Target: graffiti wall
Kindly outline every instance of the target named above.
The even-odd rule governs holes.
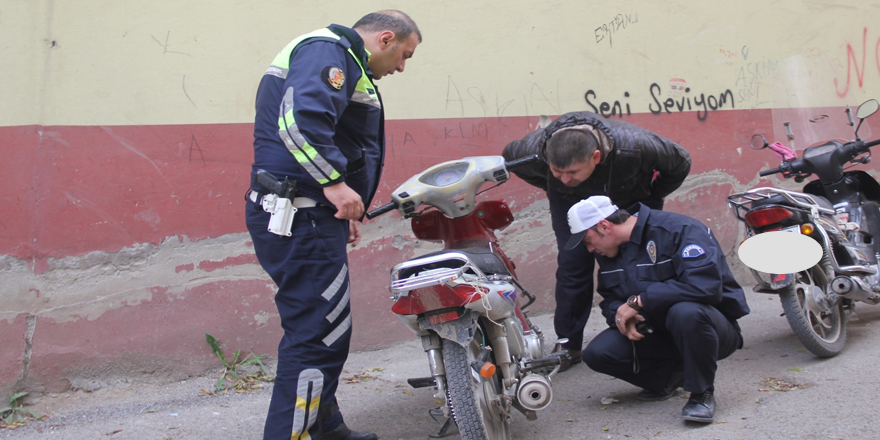
[[[419,23],[424,39],[404,71],[378,81],[388,118],[386,167],[374,207],[386,202],[392,190],[410,176],[438,162],[466,156],[499,154],[504,145],[536,129],[540,119],[582,109],[645,127],[686,147],[694,158],[691,176],[667,201],[667,209],[697,217],[713,229],[732,257],[742,234],[724,202],[731,192],[776,182],[797,189],[796,183],[758,178],[758,171],[778,165],[774,155],[748,148],[753,133],[802,149],[823,137],[852,138],[842,109],[880,95],[880,28],[868,18],[880,14],[880,5],[788,0],[772,3],[750,0],[727,4],[676,1],[654,2],[448,2],[215,2],[212,6],[166,1],[149,2],[13,0],[0,4],[0,53],[6,61],[0,86],[0,242],[0,389],[63,390],[71,387],[91,389],[118,378],[160,372],[170,377],[194,375],[216,364],[203,335],[210,332],[230,348],[272,355],[280,337],[273,285],[257,263],[242,217],[252,155],[253,102],[259,79],[277,52],[296,36],[333,23],[350,25],[367,12],[388,7],[405,10]],[[439,248],[414,238],[407,222],[394,213],[363,224],[364,241],[350,252],[356,349],[377,347],[413,337],[390,313],[387,270],[398,262]],[[498,236],[529,290],[538,296],[537,312],[552,312],[556,250],[544,193],[516,179],[485,195],[507,201],[517,220]],[[877,116],[860,134],[880,136]],[[795,139],[788,141],[783,123],[791,125]]]

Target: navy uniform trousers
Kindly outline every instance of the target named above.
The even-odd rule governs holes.
[[[557,269],[556,274],[554,328],[558,338],[566,338],[570,341],[563,348],[579,351],[583,343],[583,335],[585,326],[589,317],[593,301],[594,273],[595,260],[593,254],[587,250],[586,246],[578,246],[571,250],[562,249],[571,236],[567,218],[568,210],[580,200],[569,200],[557,192],[550,190],[548,196],[552,225],[557,241]],[[653,209],[662,210],[663,200],[650,198],[640,202]],[[624,210],[628,207],[618,206]]]
[[[711,306],[693,302],[681,302],[673,305],[665,316],[665,328],[656,328],[639,341],[631,341],[615,327],[604,330],[591,341],[583,352],[583,359],[588,366],[595,371],[615,377],[642,388],[657,392],[664,389],[669,378],[673,372],[684,372],[684,390],[694,393],[701,393],[713,386],[718,361],[727,357],[742,346],[742,338],[738,325],[730,321],[719,311]]]
[[[267,228],[270,216],[260,205],[246,200],[246,224],[253,240],[256,255],[261,265],[278,287],[275,299],[284,332],[278,351],[278,363],[272,396],[264,432],[264,439],[308,439],[321,430],[330,431],[344,421],[337,408],[335,394],[343,365],[348,356],[351,333],[351,316],[349,302],[349,279],[347,261],[348,222],[334,217],[335,210],[323,206],[301,209],[295,214],[290,237],[282,237],[269,232]]]

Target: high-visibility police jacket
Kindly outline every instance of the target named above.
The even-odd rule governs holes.
[[[381,98],[373,83],[367,60],[370,55],[361,38],[354,30],[335,24],[293,39],[275,58],[262,78],[257,92],[254,134],[254,162],[252,166],[252,178],[257,169],[265,169],[280,179],[287,177],[297,182],[297,196],[305,196],[330,205],[321,188],[344,182],[362,197],[364,205],[368,206],[377,188],[384,159],[384,115]],[[260,187],[252,182],[251,189],[261,191]]]

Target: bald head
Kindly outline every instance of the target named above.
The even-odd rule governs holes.
[[[370,33],[374,32],[389,31],[393,32],[399,40],[407,40],[413,32],[417,37],[418,43],[422,43],[422,36],[415,22],[406,14],[397,10],[384,10],[368,14],[361,18],[352,28],[356,30]]]

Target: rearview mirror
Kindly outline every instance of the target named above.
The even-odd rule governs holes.
[[[766,148],[770,145],[764,136],[760,134],[756,134],[751,137],[750,145],[752,149],[758,150]]]
[[[864,119],[878,111],[880,108],[880,103],[875,99],[870,99],[859,106],[857,110],[856,115],[859,119]]]

